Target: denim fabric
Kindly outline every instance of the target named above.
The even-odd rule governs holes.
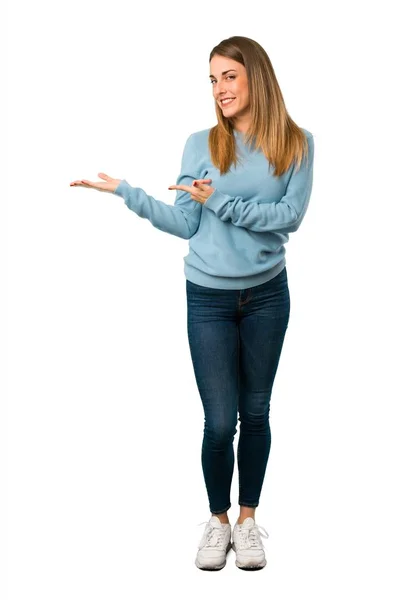
[[[224,512],[231,507],[230,491],[234,467],[234,452],[233,443],[239,416],[240,430],[237,452],[239,483],[239,505],[254,507],[258,506],[271,444],[269,413],[271,393],[289,320],[290,308],[290,299],[286,266],[281,272],[270,280],[258,286],[237,290],[217,289],[198,285],[186,279],[187,307],[187,327],[190,350],[196,381],[204,411],[204,433],[201,452],[201,461],[209,502],[210,512],[217,514]]]

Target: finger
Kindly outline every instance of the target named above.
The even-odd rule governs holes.
[[[196,182],[193,184],[197,189],[204,190],[205,190],[209,188],[210,186],[204,183]]]
[[[175,189],[179,190],[183,190],[191,193],[194,191],[192,186],[180,185],[172,185],[167,188],[170,190]]]
[[[83,187],[87,187],[95,189],[101,191],[109,191],[108,189],[109,185],[108,183],[98,182],[93,182],[86,180],[82,180],[82,183]]]
[[[77,186],[90,187],[88,186],[95,185],[90,182],[87,182],[87,180],[78,180],[71,183],[70,182],[70,186]]]
[[[102,179],[104,179],[108,181],[112,180],[112,178],[104,173],[103,172],[99,172],[101,173],[98,173],[98,176]]]
[[[193,185],[197,187],[201,184],[207,183],[211,183],[212,181],[212,179],[197,179],[199,180],[194,180]]]

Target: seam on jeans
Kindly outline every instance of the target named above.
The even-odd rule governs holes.
[[[239,324],[237,324],[237,411],[239,415],[240,403],[241,380],[240,377],[240,337]],[[238,485],[239,493],[241,493],[241,483],[240,472],[238,468]],[[237,453],[237,463],[239,464],[240,451],[238,446]]]
[[[239,308],[250,302],[250,301],[252,298],[252,288],[249,288],[248,291],[248,297],[243,302],[240,298],[240,294],[239,297]]]

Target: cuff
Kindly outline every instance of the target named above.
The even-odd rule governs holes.
[[[122,179],[115,190],[114,189],[114,194],[124,198],[124,192],[127,193],[131,187],[126,180],[127,179]]]
[[[215,212],[216,212],[226,204],[233,199],[230,195],[224,194],[217,189],[216,188],[208,198],[204,204],[204,206]]]

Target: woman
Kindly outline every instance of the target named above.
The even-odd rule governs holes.
[[[210,57],[210,76],[218,124],[214,127],[191,134],[185,143],[180,174],[175,185],[168,188],[178,190],[174,206],[154,199],[142,189],[100,173],[102,182],[76,181],[70,185],[82,185],[121,196],[129,208],[161,230],[189,241],[189,254],[183,258],[186,280],[188,338],[196,381],[203,406],[205,419],[201,459],[211,515],[199,545],[195,563],[202,570],[218,570],[225,566],[227,553],[232,546],[236,553],[236,564],[239,568],[256,570],[267,565],[261,536],[268,537],[268,533],[255,522],[255,510],[258,506],[271,444],[269,417],[270,398],[289,319],[290,303],[284,245],[301,224],[307,209],[312,190],[314,145],[312,134],[296,125],[288,114],[272,65],[264,49],[257,42],[245,37],[235,36],[222,41],[212,51]],[[240,433],[238,444],[239,502],[240,512],[232,532],[227,512],[231,506],[230,493],[234,464],[233,441],[239,413]]]

